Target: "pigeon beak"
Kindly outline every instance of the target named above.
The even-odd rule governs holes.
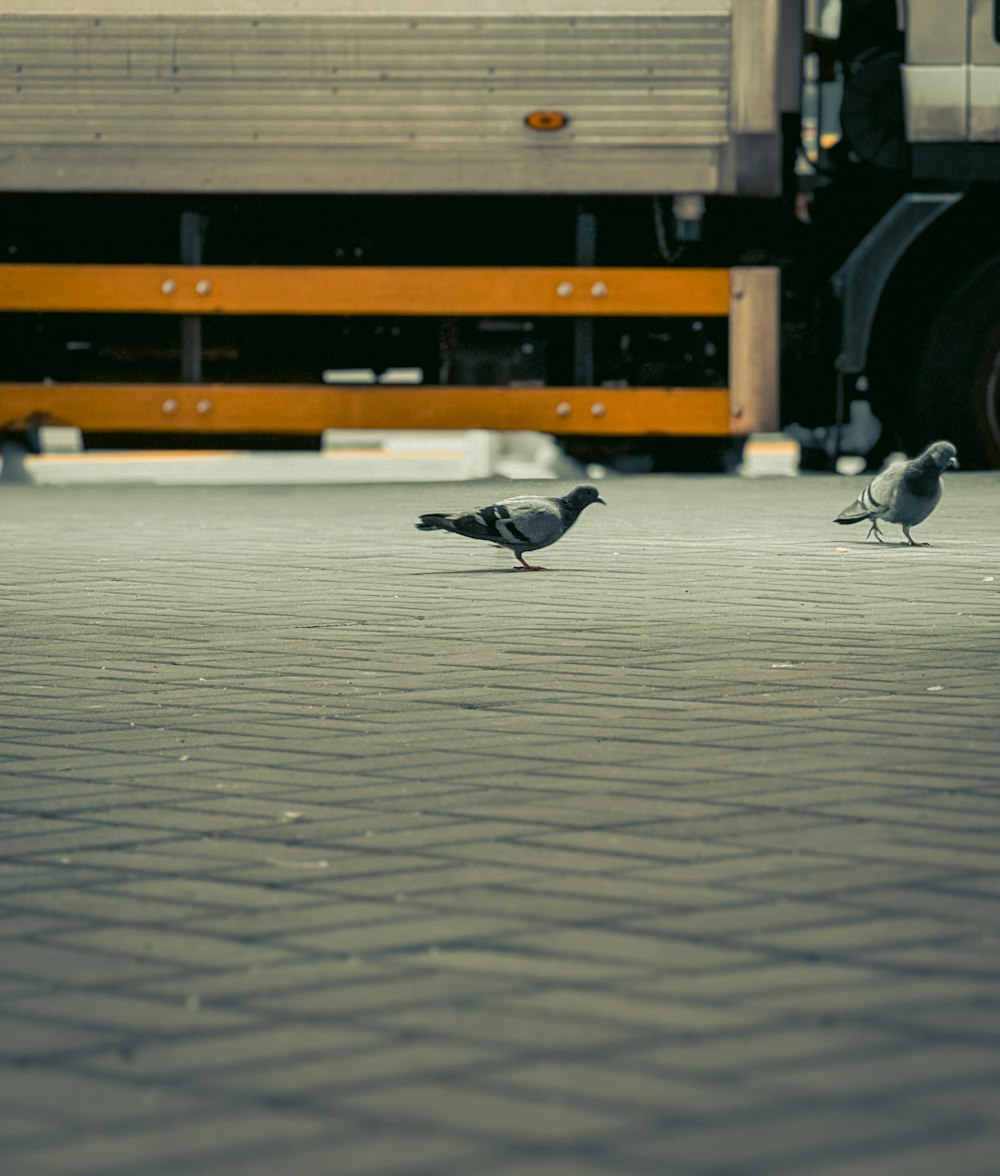
[[[949,462],[949,467],[951,468],[960,469],[959,463],[957,457],[952,457]]]
[[[605,501],[600,497],[598,496],[594,501],[603,505],[607,505]]]

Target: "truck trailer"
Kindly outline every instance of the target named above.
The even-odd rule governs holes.
[[[851,443],[852,405],[864,400],[882,427],[862,445],[868,459],[946,435],[970,465],[1000,465],[1000,225],[994,212],[1000,169],[1000,0],[842,0],[839,27],[825,35],[811,0],[551,0],[543,7],[520,0],[37,0],[0,0],[0,436],[32,438],[42,424],[76,425],[88,445],[315,445],[326,428],[532,429],[552,434],[579,459],[671,464],[696,441],[702,454],[725,455],[750,434],[794,425],[826,462]]]

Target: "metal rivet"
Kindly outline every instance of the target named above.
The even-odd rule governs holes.
[[[730,415],[735,418],[740,418],[743,414],[743,406],[734,403],[730,408]]]
[[[591,405],[591,415],[598,418],[606,416],[606,406],[602,403],[598,402]]]
[[[602,298],[606,296],[608,292],[608,288],[605,283],[600,281],[595,283],[591,288],[591,295],[596,298]]]
[[[177,412],[179,406],[177,400],[173,399],[166,399],[162,405],[162,410],[164,414],[173,414]]]
[[[211,412],[213,406],[211,400],[204,399],[197,402],[196,407],[196,411],[198,414],[205,415]]]
[[[166,295],[171,295],[175,293],[177,289],[177,284],[175,280],[171,279],[167,279],[162,282],[160,289],[162,293]]]
[[[195,287],[195,293],[201,296],[205,296],[212,292],[212,283],[207,279],[203,279],[198,281]]]
[[[571,283],[564,281],[557,286],[556,291],[557,295],[562,298],[571,297],[574,291]]]
[[[568,417],[572,411],[572,407],[570,403],[564,401],[559,403],[558,403],[555,410],[557,415],[561,417]]]

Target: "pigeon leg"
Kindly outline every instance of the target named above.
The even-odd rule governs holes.
[[[877,519],[873,519],[870,529],[866,536],[866,541],[873,533],[879,543],[883,543],[884,541],[877,525]]]
[[[545,568],[538,565],[531,565],[524,560],[523,555],[519,553],[515,553],[521,567],[513,569],[516,571],[523,570],[533,571],[546,570]]]
[[[928,542],[919,543],[911,538],[909,526],[902,525],[902,529],[906,539],[906,545],[918,547],[925,546],[930,546]]]

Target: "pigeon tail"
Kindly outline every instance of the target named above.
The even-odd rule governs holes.
[[[872,493],[872,483],[868,484],[857,498],[835,518],[834,522],[845,524],[851,524],[867,520],[877,519],[883,509],[883,503],[877,500]]]
[[[416,529],[427,531],[436,529],[451,530],[453,529],[449,518],[443,514],[425,514],[420,516],[420,522],[415,525]]]
[[[863,504],[859,499],[843,510],[833,521],[840,524],[854,524],[874,518],[874,512]]]

